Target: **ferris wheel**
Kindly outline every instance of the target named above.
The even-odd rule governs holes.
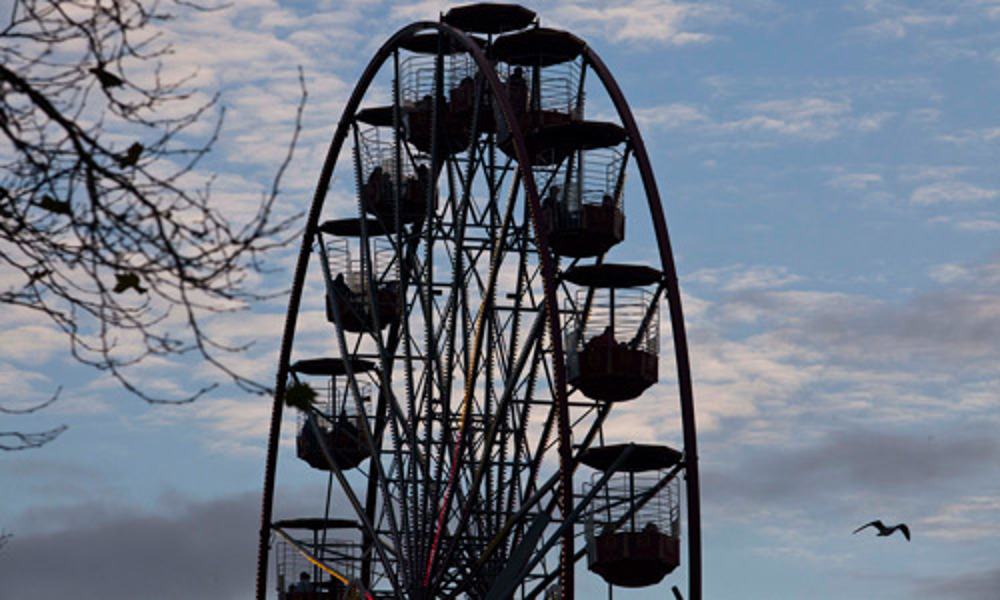
[[[683,319],[675,269],[657,187],[635,120],[608,68],[585,42],[571,33],[542,27],[535,13],[521,6],[486,3],[452,8],[438,20],[413,23],[394,34],[375,54],[350,97],[329,148],[310,211],[293,280],[278,371],[267,458],[257,574],[257,599],[263,600],[272,584],[281,599],[575,598],[577,563],[613,587],[671,585],[675,598],[701,599],[700,511],[694,411]],[[295,504],[312,506],[310,514],[274,521],[274,497],[287,492],[276,484],[283,409],[294,406],[296,463],[327,490]],[[678,448],[617,438],[608,426],[613,409],[626,403],[668,403],[676,407]],[[631,264],[622,249],[627,235],[647,235],[655,264]],[[351,211],[329,202],[335,168],[354,185]],[[587,100],[599,94],[617,115],[614,121],[587,118]],[[315,325],[304,326],[306,312],[321,313],[325,348],[316,352]],[[641,185],[625,188],[629,173],[637,173]],[[661,339],[673,354],[660,356]]]

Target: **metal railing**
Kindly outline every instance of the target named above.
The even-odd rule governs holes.
[[[543,206],[552,207],[550,218],[555,219],[553,224],[556,229],[572,229],[583,227],[583,208],[587,205],[610,205],[624,212],[623,190],[622,153],[614,149],[578,152],[574,160],[564,162],[550,179],[542,195]],[[566,172],[571,169],[568,178]]]
[[[583,119],[584,98],[580,96],[579,86],[582,69],[579,61],[570,61],[564,63],[543,67],[539,76],[540,85],[538,92],[538,109],[566,114],[575,119]],[[513,65],[503,64],[497,66],[497,71],[502,81],[507,82],[518,67]],[[531,69],[520,67],[528,87],[528,98],[533,97]]]
[[[317,585],[317,590],[336,580],[312,563],[291,544],[282,539],[277,538],[274,545],[276,582],[279,600],[284,600],[288,595],[291,586],[298,581],[300,573],[307,573],[310,577],[310,581]],[[361,556],[361,545],[353,540],[327,538],[317,543],[302,542],[303,547],[348,580],[356,579]],[[326,591],[322,596],[333,598],[339,595]],[[322,533],[320,539],[325,537]]]
[[[381,168],[382,172],[388,175],[394,184],[397,176],[395,144],[391,131],[377,127],[365,127],[358,130],[358,143],[353,150],[358,154],[362,172],[362,185],[366,184],[368,179],[375,170]],[[416,168],[413,161],[409,159],[409,154],[403,151],[400,171],[403,178],[416,176]]]
[[[338,389],[333,378],[329,378],[322,394],[322,403],[317,406],[319,412],[323,417],[316,422],[322,428],[329,431],[331,422],[336,420],[340,417],[344,417],[360,428],[361,412],[351,393],[351,387],[345,383]],[[365,414],[371,414],[371,410],[374,388],[369,382],[359,382],[358,386]],[[297,411],[297,429],[301,432],[307,423],[307,414],[302,411]]]
[[[655,355],[659,354],[659,304],[653,307],[654,314],[644,328],[644,319],[655,296],[646,290],[636,289],[613,289],[601,288],[577,290],[575,303],[567,299],[566,308],[567,320],[565,324],[567,351],[581,351],[586,343],[599,336],[610,336],[609,342],[625,343],[632,347]],[[587,315],[582,314],[590,293],[593,293]]]
[[[670,537],[680,537],[680,489],[678,479],[673,479],[640,507],[638,503],[639,497],[656,486],[668,473],[664,470],[638,473],[617,473],[608,480],[604,489],[600,490],[594,501],[593,509],[586,517],[586,528],[588,536],[598,535],[620,523],[615,532],[636,532],[653,529]],[[593,473],[590,481],[584,484],[584,493],[589,492],[594,484],[603,474]]]
[[[366,290],[368,279],[362,268],[364,262],[359,258],[352,258],[350,246],[347,239],[341,238],[335,238],[326,241],[326,253],[328,258],[330,274],[334,278],[342,274],[347,287],[353,292],[359,293]],[[375,237],[372,242],[371,267],[376,285],[398,281],[398,264],[395,260],[395,250],[390,241]]]
[[[435,85],[436,55],[420,55],[408,56],[400,62],[400,94],[403,105],[407,107],[420,106],[434,98],[436,91]],[[443,56],[443,72],[444,94],[447,99],[449,91],[459,86],[463,78],[473,76],[476,68],[473,60],[468,54],[460,54]]]

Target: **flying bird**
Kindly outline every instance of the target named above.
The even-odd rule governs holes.
[[[873,526],[878,530],[878,536],[888,536],[892,534],[897,530],[901,531],[908,542],[910,539],[910,532],[908,526],[902,523],[891,526],[887,526],[880,520],[875,520],[860,527],[853,532],[855,534],[868,527]]]

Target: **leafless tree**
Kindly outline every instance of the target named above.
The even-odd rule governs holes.
[[[190,76],[175,80],[166,75],[173,50],[161,34],[167,22],[180,12],[215,10],[184,0],[13,0],[0,26],[0,286],[0,302],[42,313],[65,334],[74,359],[109,374],[129,392],[149,402],[191,402],[214,386],[186,390],[177,397],[163,397],[143,387],[129,369],[151,358],[190,355],[207,362],[246,391],[263,392],[266,387],[229,368],[220,357],[246,348],[228,346],[209,336],[204,324],[211,315],[243,308],[262,297],[247,285],[248,276],[262,271],[261,254],[293,240],[298,216],[278,216],[273,209],[280,179],[291,158],[298,136],[306,90],[300,73],[302,94],[286,156],[266,193],[250,200],[257,206],[254,217],[238,224],[212,204],[212,179],[200,174],[199,164],[217,141],[223,121],[218,95],[201,101]],[[32,434],[0,431],[0,449],[34,447],[52,440],[63,428]],[[54,402],[58,394],[29,408],[3,409],[2,414],[32,413]],[[208,136],[193,136],[194,125],[212,124]]]

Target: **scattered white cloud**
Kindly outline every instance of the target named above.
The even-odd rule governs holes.
[[[937,165],[929,165],[907,166],[901,168],[899,176],[900,180],[905,182],[916,181],[933,181],[954,179],[959,176],[968,173],[972,167],[941,164]]]
[[[853,35],[866,37],[879,41],[887,39],[901,39],[912,34],[952,27],[959,21],[959,15],[954,12],[940,13],[931,12],[917,7],[910,3],[902,3],[891,0],[867,0],[859,4],[860,12],[863,16],[870,16],[876,20],[858,27],[848,32]]]
[[[750,116],[720,124],[721,129],[737,132],[758,131],[781,134],[790,137],[821,141],[832,139],[848,131],[866,132],[879,129],[892,114],[887,112],[861,115],[853,115],[849,102],[816,97],[799,98],[763,101],[749,105],[746,110]]]
[[[986,128],[965,130],[953,133],[948,133],[942,134],[937,138],[942,141],[959,145],[966,145],[974,143],[990,143],[1000,140],[1000,127],[988,127]]]
[[[950,284],[968,282],[971,276],[971,269],[965,266],[951,263],[932,266],[929,272],[929,276],[935,281],[944,284]]]
[[[641,129],[645,130],[651,128],[670,130],[682,127],[710,123],[709,118],[698,108],[689,104],[674,103],[655,107],[642,107],[634,110],[634,115]]]
[[[738,431],[730,441],[752,445],[776,445],[807,435],[803,422],[822,428],[827,418],[850,419],[863,414],[869,423],[923,424],[958,414],[988,414],[990,392],[993,368],[993,359],[1000,350],[1000,304],[995,293],[1000,287],[1000,264],[992,261],[980,264],[941,264],[930,271],[931,279],[949,288],[894,304],[860,295],[802,290],[802,281],[787,270],[737,267],[699,271],[686,278],[687,287],[702,291],[700,296],[686,289],[685,300],[693,299],[695,310],[688,313],[690,346],[697,393],[699,426],[710,432],[721,429]]]
[[[697,30],[701,24],[709,24],[730,18],[731,14],[725,7],[717,3],[678,2],[674,0],[627,0],[610,5],[593,0],[579,0],[570,2],[561,2],[545,13],[556,23],[572,31],[587,35],[595,34],[615,42],[651,42],[677,46],[706,43],[716,38],[713,34]]]
[[[991,232],[1000,231],[1000,220],[994,219],[984,219],[959,220],[955,224],[956,228],[963,231],[978,232]]]
[[[758,101],[742,105],[738,111],[746,116],[718,118],[703,108],[691,104],[675,103],[652,107],[635,108],[636,119],[646,128],[668,130],[686,129],[711,135],[740,139],[740,143],[750,144],[764,136],[806,141],[826,141],[850,134],[865,134],[880,130],[894,114],[890,112],[857,113],[849,101],[818,97],[801,97]]]
[[[973,0],[975,6],[982,10],[988,18],[1000,18],[1000,0]]]
[[[244,394],[238,397],[207,396],[190,405],[160,406],[152,408],[137,418],[142,427],[183,427],[197,430],[204,446],[209,452],[217,452],[237,457],[260,457],[263,440],[267,439],[271,413],[272,401],[270,397],[250,394]],[[289,428],[285,435],[294,435]]]
[[[994,199],[1000,194],[1000,190],[981,187],[967,182],[952,180],[944,180],[920,186],[913,190],[909,200],[914,204],[923,206],[941,204],[960,204],[981,202]]]
[[[883,179],[882,175],[875,173],[842,173],[828,180],[827,184],[832,187],[840,189],[853,190],[863,190],[871,187],[875,185],[883,183]]]
[[[748,267],[739,265],[713,269],[703,269],[695,272],[687,277],[687,281],[707,285],[712,285],[725,292],[737,292],[781,288],[801,280],[801,277],[792,273],[785,267],[760,265]]]
[[[902,39],[915,30],[939,27],[947,27],[955,24],[957,17],[948,15],[904,14],[895,17],[881,19],[875,22],[857,29],[856,33],[875,39],[882,40],[889,38]]]
[[[925,517],[918,523],[928,536],[952,540],[969,540],[979,538],[995,538],[1000,535],[1000,488],[990,495],[980,496],[967,496],[943,506],[936,514]]]
[[[908,119],[916,123],[925,124],[931,124],[939,121],[942,115],[942,111],[940,109],[932,108],[915,108],[908,111],[907,116]]]
[[[16,362],[27,368],[33,368],[45,363],[57,355],[64,354],[67,350],[66,334],[51,324],[17,326],[0,330],[0,359]]]
[[[0,363],[0,389],[4,389],[4,398],[0,403],[0,407],[10,410],[26,410],[46,400],[54,394],[57,388],[56,384],[52,383],[49,377],[42,373],[35,370],[13,365],[5,361]],[[49,390],[45,388],[51,386]]]
[[[947,263],[933,266],[928,273],[934,281],[943,284],[965,284],[969,289],[979,292],[988,292],[1000,288],[1000,261],[995,260],[982,263],[972,264],[965,264]]]

